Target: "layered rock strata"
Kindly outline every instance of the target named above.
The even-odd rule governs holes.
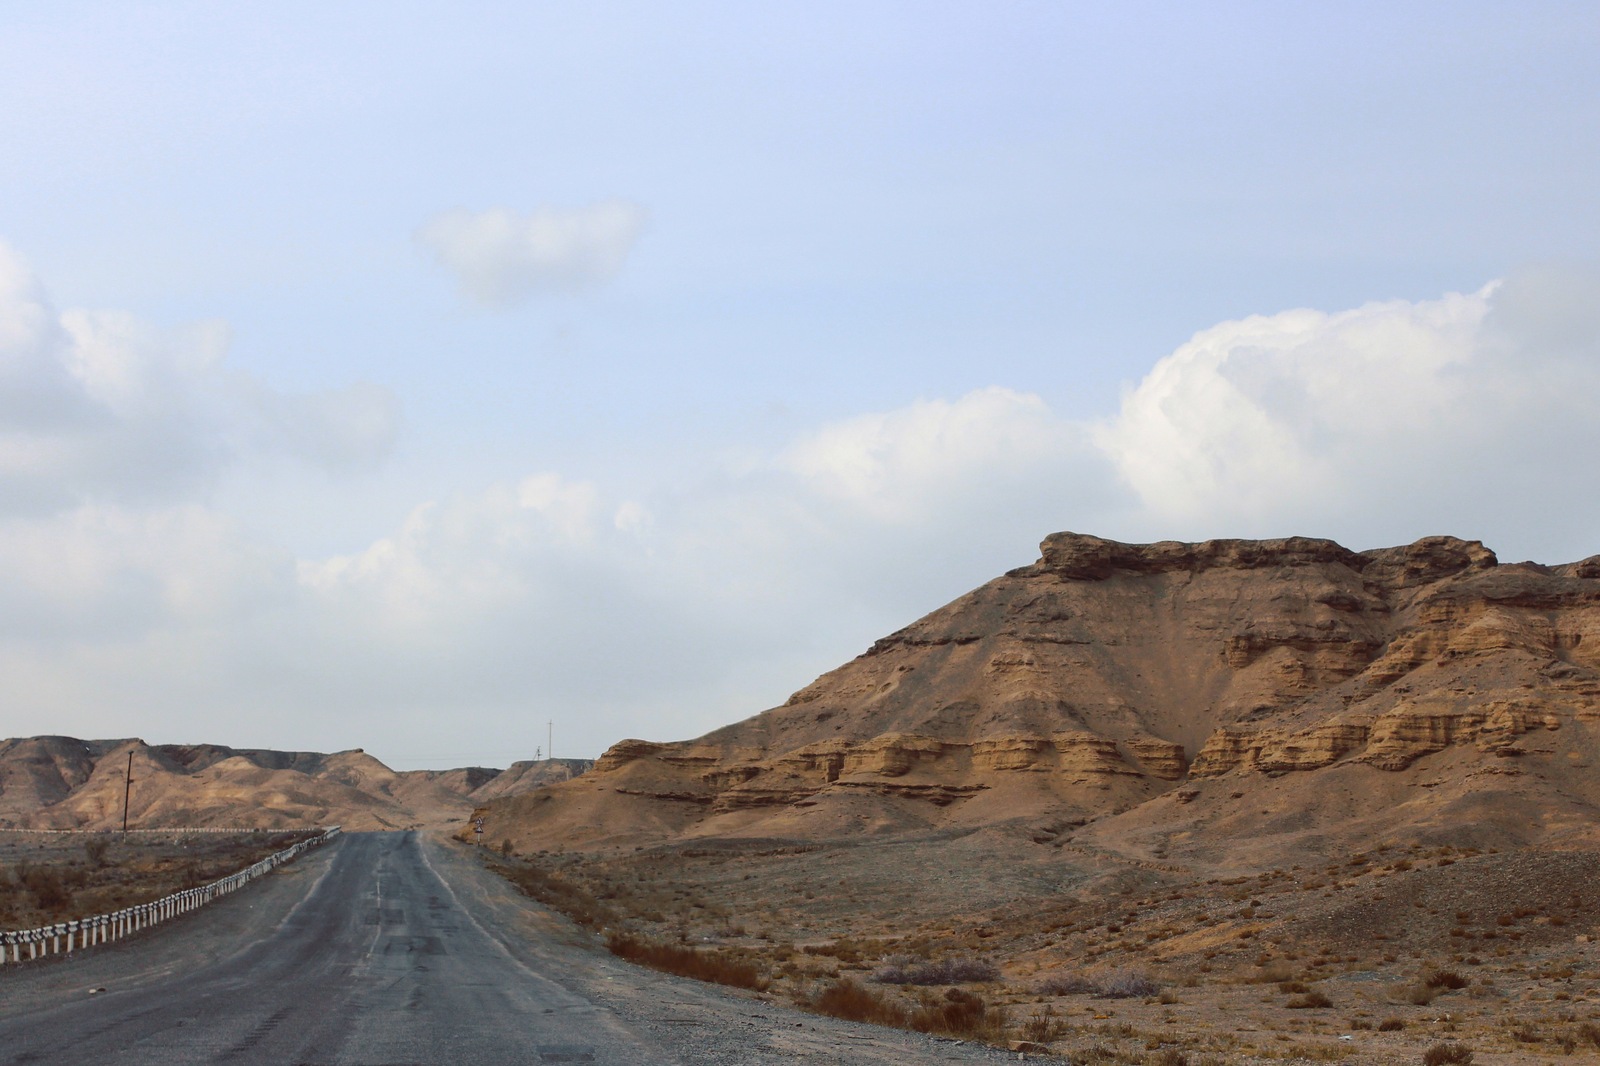
[[[1068,532],[1046,537],[1037,563],[1010,572],[871,646],[865,653],[796,693],[783,705],[688,743],[621,742],[581,781],[487,809],[509,830],[539,824],[559,839],[620,841],[668,833],[695,835],[820,832],[848,824],[897,828],[987,823],[1046,810],[1084,816],[1129,809],[1172,790],[1222,778],[1307,773],[1348,765],[1398,773],[1446,750],[1490,762],[1555,751],[1554,736],[1591,745],[1600,714],[1600,556],[1564,566],[1502,565],[1482,543],[1433,536],[1402,547],[1360,552],[1317,538],[1133,545]]]

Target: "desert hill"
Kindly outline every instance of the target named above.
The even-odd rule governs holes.
[[[687,946],[757,967],[775,997],[819,1005],[830,989],[839,1002],[910,1011],[979,994],[1021,1025],[1028,1046],[1082,1062],[1461,1062],[1534,1063],[1600,1046],[1600,749],[1600,557],[1562,566],[1502,565],[1482,544],[1441,537],[1364,553],[1315,539],[1128,545],[1065,532],[1045,539],[1039,561],[1004,575],[890,636],[772,709],[689,742],[622,741],[581,778],[488,803],[485,831],[520,884],[623,945]],[[894,991],[900,981],[959,989]]]
[[[230,748],[217,745],[148,745],[139,740],[88,740],[47,736],[0,741],[0,828],[113,828],[121,825],[128,758],[132,753],[131,825],[144,828],[171,826],[236,826],[281,829],[339,823],[351,829],[382,829],[459,823],[478,803],[550,780],[570,778],[589,767],[586,760],[560,760],[517,764],[509,771],[476,767],[439,771],[394,771],[359,749],[332,754]]]
[[[1434,536],[1407,546],[1358,552],[1315,538],[1134,545],[1061,532],[1044,540],[1039,561],[1008,573],[886,638],[766,712],[688,742],[619,742],[581,779],[488,803],[489,834],[521,846],[609,849],[709,839],[830,840],[1013,827],[1035,840],[1158,862],[1249,863],[1249,852],[1324,848],[1330,839],[1443,836],[1481,845],[1590,840],[1600,808],[1600,775],[1593,769],[1600,718],[1600,557],[1561,566],[1502,564],[1481,543]]]

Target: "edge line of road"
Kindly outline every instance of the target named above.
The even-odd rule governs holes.
[[[520,970],[530,977],[539,978],[541,977],[513,954],[500,936],[495,935],[485,928],[472,911],[462,903],[453,886],[448,880],[437,872],[428,855],[428,842],[421,833],[416,833],[414,837],[417,843],[419,854],[428,870],[444,888],[458,910],[465,915],[472,925]]]

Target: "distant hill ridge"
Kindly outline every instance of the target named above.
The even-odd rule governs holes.
[[[113,828],[121,825],[128,757],[133,754],[130,823],[141,827],[222,825],[279,829],[338,823],[350,829],[386,829],[458,823],[480,802],[581,774],[593,764],[591,760],[551,760],[520,762],[505,770],[477,767],[444,770],[394,771],[360,749],[329,754],[234,748],[218,745],[148,745],[139,739],[89,740],[57,736],[0,740],[0,828]]]
[[[1007,573],[897,632],[769,710],[696,739],[669,743],[628,740],[613,746],[581,782],[487,803],[488,834],[523,847],[625,848],[653,842],[713,838],[830,838],[1009,825],[1039,838],[1108,844],[1127,854],[1220,853],[1242,839],[1273,839],[1279,847],[1329,834],[1423,836],[1444,828],[1510,844],[1592,837],[1600,802],[1595,762],[1600,729],[1600,556],[1558,566],[1503,564],[1481,542],[1431,536],[1404,546],[1360,552],[1317,538],[1126,544],[1074,532],[1046,537],[1038,562]]]

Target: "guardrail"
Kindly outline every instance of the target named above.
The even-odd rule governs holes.
[[[118,940],[153,925],[196,909],[239,888],[258,877],[293,859],[309,848],[325,843],[341,832],[341,827],[335,826],[314,837],[261,860],[249,867],[207,885],[181,891],[154,901],[114,912],[27,930],[0,932],[0,966],[15,964]]]
[[[96,835],[102,836],[144,834],[161,834],[184,835],[204,833],[223,833],[236,834],[259,833],[281,833],[287,830],[280,828],[240,827],[180,827],[116,829],[47,829],[0,826],[0,834],[15,833],[19,834]]]

